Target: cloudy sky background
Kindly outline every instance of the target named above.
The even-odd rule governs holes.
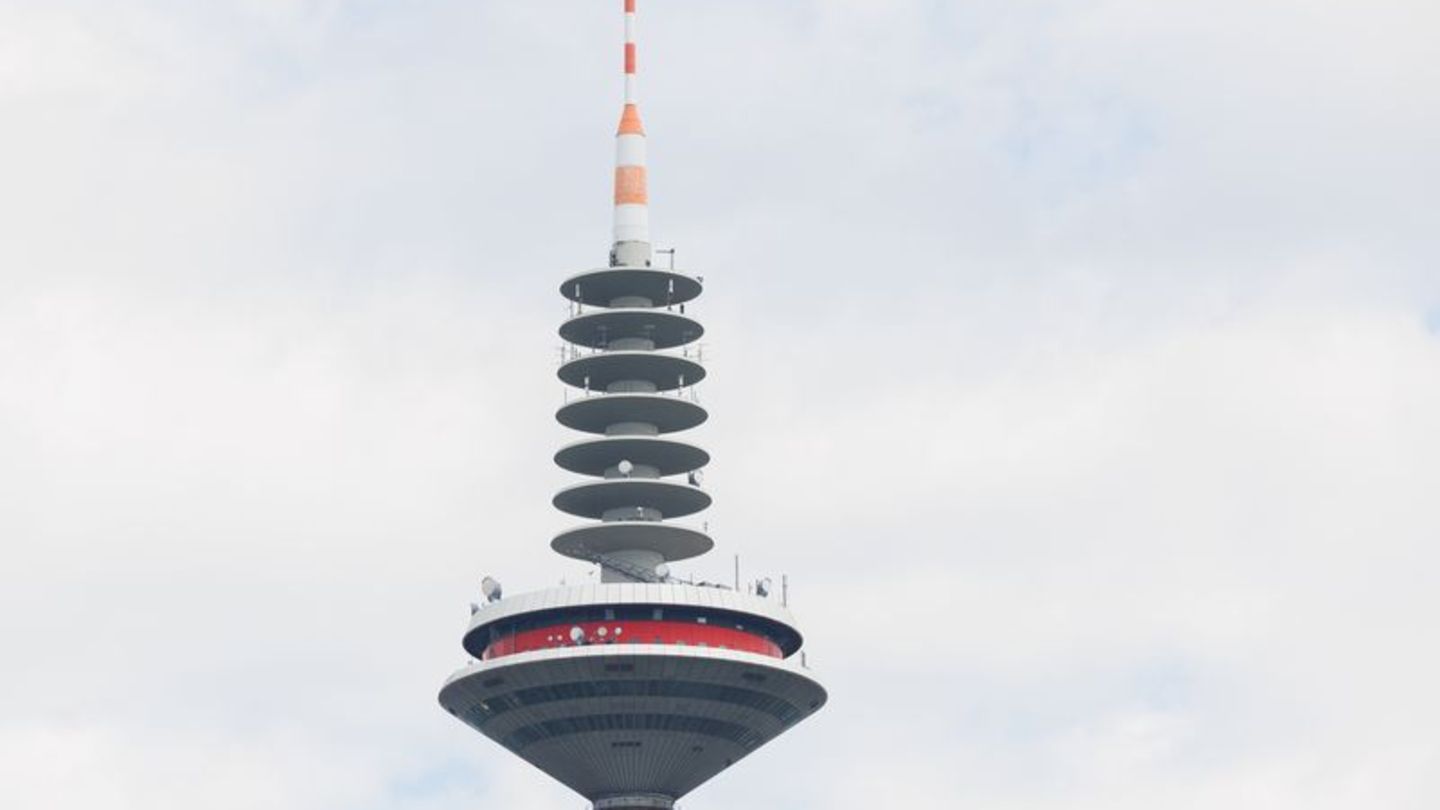
[[[1434,628],[1440,611],[1440,205],[1440,7],[1425,0],[794,0],[650,0],[641,7],[656,238],[706,279],[708,445],[718,553],[680,571],[721,578],[738,551],[751,575],[789,573],[815,665],[833,693],[829,708],[691,796],[687,808],[1396,808],[1440,805],[1440,661]],[[464,657],[458,638],[484,572],[516,592],[586,577],[585,567],[551,555],[548,536],[570,522],[547,504],[566,477],[548,457],[568,437],[554,422],[561,278],[605,259],[612,132],[618,109],[619,1],[7,0],[0,2],[0,635],[0,801],[14,808],[422,810],[578,808],[580,800],[445,715],[433,695]]]

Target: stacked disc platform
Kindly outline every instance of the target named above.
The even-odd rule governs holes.
[[[699,472],[710,460],[707,451],[674,436],[704,423],[709,415],[694,399],[694,386],[705,377],[705,369],[691,351],[705,331],[699,322],[685,314],[685,305],[701,295],[700,280],[678,271],[634,266],[620,266],[584,272],[565,280],[560,291],[571,303],[571,316],[558,330],[567,347],[558,377],[575,390],[556,416],[561,425],[590,435],[557,451],[556,465],[589,479],[559,491],[552,500],[557,509],[590,522],[559,534],[551,545],[561,555],[600,564],[604,582],[664,582],[668,576],[668,564],[705,554],[714,544],[704,532],[667,522],[696,514],[711,506],[711,497],[699,487]]]

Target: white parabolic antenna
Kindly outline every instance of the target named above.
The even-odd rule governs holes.
[[[481,582],[482,593],[488,602],[495,602],[502,598],[502,587],[500,583],[492,577],[486,576]]]

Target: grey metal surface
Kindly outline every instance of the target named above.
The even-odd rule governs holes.
[[[591,800],[632,794],[658,794],[678,799],[822,707],[827,698],[825,690],[802,668],[790,662],[730,650],[638,644],[620,644],[538,651],[475,664],[453,675],[440,694],[440,703],[452,714]]]
[[[615,339],[630,338],[643,338],[653,341],[655,349],[670,349],[694,342],[704,335],[704,327],[697,321],[666,308],[628,308],[626,309],[594,310],[572,318],[561,325],[559,333],[564,340],[590,348],[603,348]]]
[[[712,502],[711,496],[696,487],[659,480],[635,479],[610,479],[583,483],[570,487],[556,494],[552,502],[557,509],[578,517],[601,519],[607,511],[629,507],[654,509],[666,518],[677,518],[692,515],[707,508]]]
[[[674,807],[674,801],[671,797],[661,796],[657,794],[631,794],[622,796],[613,796],[594,800],[591,810],[667,810]]]
[[[594,554],[612,554],[630,549],[650,551],[660,554],[666,562],[675,562],[700,556],[713,548],[714,542],[708,535],[698,530],[668,523],[646,522],[613,522],[587,525],[563,532],[552,540],[551,547],[558,553],[575,559],[592,560]]]
[[[661,476],[677,475],[704,468],[711,459],[706,451],[688,443],[672,440],[649,437],[611,437],[583,441],[566,446],[556,453],[554,460],[557,465],[569,471],[585,475],[600,476],[613,469],[623,460],[636,464],[655,468]]]
[[[556,415],[557,421],[565,427],[594,434],[604,434],[607,428],[618,423],[633,422],[653,425],[660,434],[674,433],[694,428],[708,420],[708,411],[693,401],[673,396],[638,394],[596,394],[572,401],[560,408]]]
[[[592,391],[604,391],[610,385],[617,382],[641,380],[653,383],[657,391],[669,391],[699,383],[705,376],[705,369],[696,362],[683,357],[646,351],[617,351],[584,355],[567,362],[559,368],[558,375],[563,382],[577,388],[587,388]]]
[[[608,306],[611,301],[629,296],[642,296],[651,300],[654,306],[678,305],[696,299],[701,293],[703,288],[699,280],[680,271],[655,268],[617,267],[585,271],[572,276],[560,285],[560,293],[568,299],[587,306]]]

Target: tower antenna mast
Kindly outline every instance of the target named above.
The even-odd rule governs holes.
[[[652,259],[648,210],[649,203],[646,135],[639,111],[637,21],[636,0],[625,0],[624,87],[624,104],[617,133],[614,191],[613,242],[610,259],[611,267],[633,266],[649,267]]]

